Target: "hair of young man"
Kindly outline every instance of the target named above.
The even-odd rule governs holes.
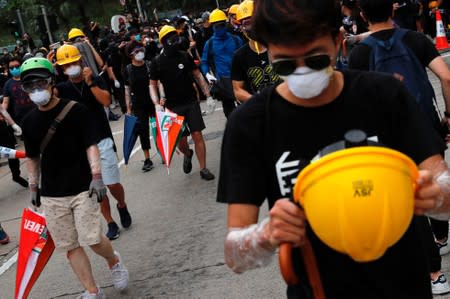
[[[336,0],[279,0],[275,1],[271,0],[259,0],[255,2],[255,8],[252,20],[252,28],[256,35],[256,40],[265,45],[271,44],[294,45],[309,43],[320,37],[330,34],[335,38],[338,33],[340,13],[340,8]]]
[[[359,2],[360,8],[364,15],[364,16],[369,23],[380,23],[388,21],[392,17],[393,7],[393,0],[360,0]]]

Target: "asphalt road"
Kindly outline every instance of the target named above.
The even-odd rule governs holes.
[[[226,206],[215,202],[217,180],[206,182],[200,179],[197,160],[193,158],[193,172],[186,176],[182,171],[182,155],[175,153],[169,174],[153,147],[151,154],[156,167],[148,173],[142,173],[140,169],[143,162],[143,155],[138,142],[135,154],[131,158],[128,167],[120,163],[121,179],[126,191],[126,198],[133,221],[132,228],[123,231],[119,239],[113,241],[114,248],[120,252],[124,262],[130,272],[130,288],[120,294],[113,289],[108,268],[103,260],[88,250],[97,283],[109,298],[285,298],[285,286],[280,275],[276,257],[269,267],[238,275],[233,273],[224,265],[223,252],[223,243],[226,221]],[[0,247],[0,299],[13,298],[17,265],[14,261],[18,243],[20,219],[23,208],[29,206],[29,196],[28,191],[11,181],[8,167],[3,165],[0,169],[0,221],[11,238],[11,243]],[[76,298],[83,290],[70,268],[63,252],[55,252],[29,296],[37,299],[56,298]],[[220,110],[204,118],[207,127],[204,133],[207,149],[207,165],[214,174],[218,176],[221,140],[225,124],[224,114]],[[111,124],[119,150],[119,157],[122,157],[121,148],[123,133],[123,118]],[[449,255],[443,258],[442,268],[446,275],[450,278],[450,260]],[[119,220],[113,198],[110,198],[114,219]],[[441,88],[435,88],[440,105],[442,106]],[[450,299],[450,294],[435,298]],[[431,76],[434,85],[438,82]],[[27,171],[21,165],[25,176]],[[265,206],[262,213],[268,211]],[[448,63],[450,58],[446,57]]]

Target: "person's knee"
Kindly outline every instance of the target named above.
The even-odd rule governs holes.
[[[192,138],[195,143],[200,142],[204,141],[203,140],[203,136],[201,131],[194,131],[196,132],[192,132],[191,135]]]
[[[80,246],[79,246],[73,249],[68,250],[66,254],[67,259],[70,259],[73,255],[74,254],[81,249],[83,248]]]

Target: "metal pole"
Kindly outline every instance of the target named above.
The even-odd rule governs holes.
[[[140,0],[136,0],[137,8],[138,8],[139,18],[142,23],[144,20],[144,16],[143,14],[141,5]]]
[[[216,0],[216,4],[217,8],[221,7],[219,5],[219,0]]]
[[[43,14],[44,21],[46,28],[49,39],[50,44],[52,44],[54,43],[49,24],[45,7],[44,5],[41,5],[42,14]]]
[[[21,32],[22,36],[25,31],[23,22],[20,9],[18,9],[16,10],[17,14],[20,27]]]

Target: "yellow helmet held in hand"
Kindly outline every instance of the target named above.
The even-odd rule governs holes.
[[[76,38],[77,37],[85,37],[85,35],[82,30],[81,30],[77,28],[73,28],[69,31],[68,36],[68,40],[71,40]]]
[[[219,9],[216,9],[212,11],[209,17],[209,23],[213,23],[225,21],[227,20],[227,16],[226,15],[223,11]]]
[[[399,152],[391,149],[375,146],[360,146],[334,152],[323,157],[303,169],[298,176],[293,192],[294,200],[304,208],[309,224],[316,235],[327,245],[337,251],[348,255],[357,262],[369,262],[379,258],[403,236],[409,226],[413,216],[414,204],[415,182],[418,176],[418,171],[416,165],[410,158]]]
[[[167,35],[172,32],[177,32],[177,29],[176,31],[175,27],[168,25],[164,25],[159,32],[159,41],[162,43],[163,38]]]
[[[76,47],[72,45],[66,44],[57,49],[56,56],[57,61],[55,62],[59,65],[63,65],[68,64],[75,62],[81,59],[81,55],[77,47]]]
[[[239,21],[243,20],[244,19],[252,17],[254,8],[254,1],[252,0],[246,0],[242,2],[237,9],[236,15],[236,19]]]
[[[233,6],[232,4],[228,10],[228,15],[236,15],[237,9],[239,5],[240,4],[233,4]]]

